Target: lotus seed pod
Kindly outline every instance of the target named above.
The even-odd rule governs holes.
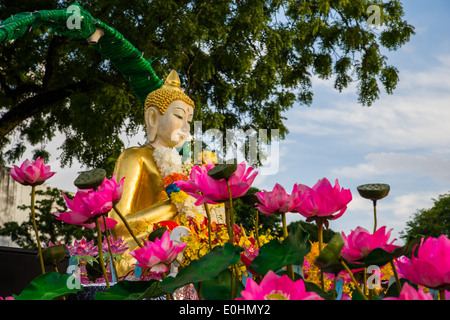
[[[361,197],[372,200],[377,200],[381,199],[385,197],[389,194],[390,188],[391,187],[387,184],[383,184],[378,183],[374,184],[366,184],[358,186],[357,189]]]
[[[66,253],[66,246],[62,244],[58,245],[52,246],[42,249],[42,254],[45,266],[53,266],[64,260]]]
[[[208,171],[208,175],[212,178],[216,180],[227,179],[237,170],[237,162],[235,161],[231,164],[219,164],[212,168]]]
[[[103,169],[98,169],[100,168],[96,169],[95,169],[88,171],[81,172],[74,182],[75,186],[80,189],[93,189],[101,185],[106,177],[106,171]]]

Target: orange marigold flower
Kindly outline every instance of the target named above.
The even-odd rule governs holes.
[[[188,180],[189,178],[185,175],[181,173],[173,173],[163,179],[163,183],[165,187],[166,187],[172,183],[179,180]]]

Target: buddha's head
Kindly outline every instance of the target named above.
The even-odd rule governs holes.
[[[180,87],[180,81],[176,71],[172,71],[168,76],[163,86],[156,90],[151,92],[147,97],[145,101],[145,118],[148,142],[156,148],[163,147],[170,147],[181,146],[189,136],[190,126],[193,117],[194,107],[193,101],[184,93]]]

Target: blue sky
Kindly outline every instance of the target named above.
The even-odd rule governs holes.
[[[297,106],[285,114],[289,133],[284,141],[280,142],[279,172],[275,175],[259,176],[255,181],[255,186],[261,189],[271,190],[277,182],[290,192],[295,182],[313,186],[320,178],[327,177],[333,184],[337,178],[341,186],[352,191],[353,199],[344,215],[330,224],[331,229],[347,233],[359,226],[373,230],[373,211],[371,202],[358,196],[356,186],[367,183],[388,183],[391,187],[390,195],[378,202],[378,225],[393,228],[392,237],[398,237],[398,232],[405,229],[406,223],[418,209],[432,207],[432,199],[450,191],[450,38],[449,34],[450,0],[404,0],[405,19],[415,27],[416,35],[404,46],[395,52],[386,52],[388,62],[399,69],[400,82],[393,95],[381,94],[381,98],[370,107],[363,107],[357,103],[356,88],[352,86],[340,93],[333,88],[333,80],[313,80],[314,101],[310,107]],[[60,169],[57,148],[60,142],[49,144],[49,150],[53,156],[49,164],[58,174],[48,181],[48,185],[75,192],[73,182],[81,168],[76,164],[71,168]],[[143,142],[141,135],[124,141],[127,146],[136,145],[137,141]],[[288,222],[305,219],[297,214],[288,214]],[[28,152],[23,159],[31,156]]]
[[[449,32],[450,2],[445,0],[404,0],[405,20],[415,27],[416,35],[404,46],[395,52],[386,52],[388,63],[398,67],[400,80],[393,96],[381,92],[381,98],[370,107],[358,105],[355,86],[340,93],[334,89],[332,80],[314,80],[314,101],[310,107],[298,106],[285,114],[290,134],[280,144],[280,173],[275,177],[270,176],[260,177],[256,180],[257,187],[270,190],[277,181],[290,192],[294,183],[301,183],[312,186],[324,176],[333,183],[337,178],[341,186],[352,190],[353,198],[344,216],[330,223],[330,229],[347,233],[359,226],[373,230],[373,211],[372,202],[358,196],[357,186],[368,183],[388,183],[391,188],[389,196],[379,201],[377,206],[378,227],[385,225],[393,229],[391,238],[398,237],[398,232],[405,229],[406,223],[418,209],[431,207],[435,198],[450,191],[450,37]],[[287,222],[304,219],[297,214],[289,214]]]

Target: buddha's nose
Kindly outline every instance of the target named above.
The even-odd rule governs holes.
[[[182,133],[186,133],[186,134],[190,132],[190,125],[186,120],[183,124],[183,125],[181,129],[184,132]]]

